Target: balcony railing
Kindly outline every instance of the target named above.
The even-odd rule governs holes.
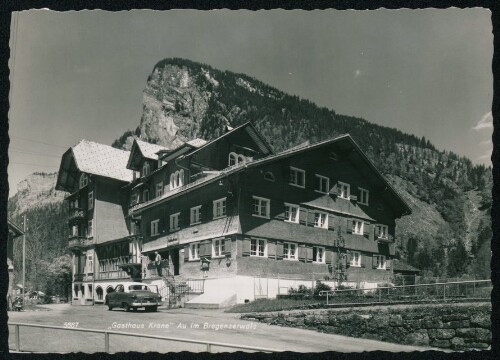
[[[94,239],[90,239],[82,236],[70,235],[69,237],[68,248],[71,249],[78,248],[82,248],[93,244],[94,243]]]
[[[384,237],[377,237],[376,240],[380,243],[386,244],[387,243],[392,243],[393,241],[393,240],[392,236],[388,236]]]
[[[86,217],[85,210],[81,208],[72,208],[69,210],[68,221],[69,222],[80,220],[86,220]]]
[[[125,270],[121,269],[120,265],[131,263],[132,256],[128,255],[126,256],[122,256],[113,258],[103,259],[99,261],[99,274],[96,278],[102,280],[105,279],[113,279],[128,278],[130,277]]]

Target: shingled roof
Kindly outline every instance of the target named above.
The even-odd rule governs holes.
[[[136,138],[135,140],[143,156],[144,157],[153,160],[158,160],[158,155],[156,154],[160,151],[166,151],[170,150],[169,148],[159,145],[146,142]]]
[[[56,187],[57,190],[62,190],[69,191],[75,181],[77,171],[127,182],[131,181],[133,177],[133,172],[126,168],[129,156],[129,151],[117,149],[107,145],[101,144],[83,139],[76,145],[70,148],[62,157]]]

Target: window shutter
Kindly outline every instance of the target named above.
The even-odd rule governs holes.
[[[386,269],[389,270],[390,270],[392,263],[392,259],[386,259]]]
[[[328,217],[328,229],[330,230],[334,230],[334,219],[335,219],[333,215],[329,214]]]
[[[273,258],[273,260],[276,256],[276,243],[272,242],[268,242],[267,246],[268,250],[268,258]]]
[[[224,250],[225,254],[231,254],[231,252],[232,240],[230,238],[226,238],[224,241]]]
[[[367,259],[366,255],[364,255],[360,253],[360,257],[361,267],[364,268],[366,267],[366,257]]]
[[[201,255],[199,256],[211,257],[212,253],[212,245],[211,241],[206,241],[201,244],[200,245],[200,251]]]
[[[378,238],[380,234],[380,226],[379,228],[378,224],[374,224],[375,230],[374,229],[375,238]]]
[[[326,263],[332,265],[334,264],[334,260],[333,251],[329,250],[326,250]]]
[[[300,224],[306,225],[307,223],[307,210],[302,208],[300,208],[299,215],[299,220]]]
[[[315,222],[315,215],[314,211],[310,210],[308,210],[308,221],[307,225],[310,226],[314,226]]]
[[[250,254],[250,248],[251,244],[250,239],[243,239],[242,241],[243,245],[242,250],[242,256],[249,256]]]
[[[347,225],[346,232],[348,233],[352,233],[353,221],[352,219],[347,219]]]
[[[190,245],[188,244],[184,249],[184,260],[185,262],[189,260]]]
[[[306,247],[306,262],[312,262],[314,260],[313,257],[313,248],[311,247]]]
[[[364,229],[364,236],[368,238],[369,238],[371,230],[372,230],[372,225],[370,225],[370,223],[365,222],[363,227]]]
[[[283,243],[278,242],[276,246],[276,258],[279,260],[283,259],[284,250],[284,246]]]
[[[351,253],[347,253],[346,260],[346,266],[350,266],[350,264],[352,260],[352,255]]]
[[[299,261],[301,261],[305,262],[306,260],[306,248],[302,246],[299,246],[298,249],[298,255]]]
[[[372,268],[375,269],[377,268],[377,259],[376,255],[373,255],[372,258]]]
[[[340,264],[341,266],[342,271],[345,271],[347,267],[347,256],[343,256]]]

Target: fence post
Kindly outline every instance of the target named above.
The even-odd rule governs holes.
[[[379,302],[381,302],[381,297],[382,289],[378,289],[379,297]]]
[[[211,353],[211,344],[209,343],[207,343],[207,352]]]
[[[109,333],[107,332],[105,332],[105,352],[108,353],[109,353]]]
[[[475,285],[476,281],[474,277],[473,288],[473,298],[475,295]]]
[[[326,304],[329,305],[329,292],[326,292]]]
[[[443,300],[445,300],[446,296],[446,283],[443,283]]]
[[[16,324],[15,327],[15,343],[16,351],[20,351],[20,332],[19,325]]]

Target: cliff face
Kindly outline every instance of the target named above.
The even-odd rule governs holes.
[[[66,194],[63,192],[55,190],[55,186],[57,179],[57,173],[33,173],[17,185],[17,193],[8,201],[8,209],[9,217],[17,217],[27,211],[27,210],[51,204],[57,204],[62,202]]]

